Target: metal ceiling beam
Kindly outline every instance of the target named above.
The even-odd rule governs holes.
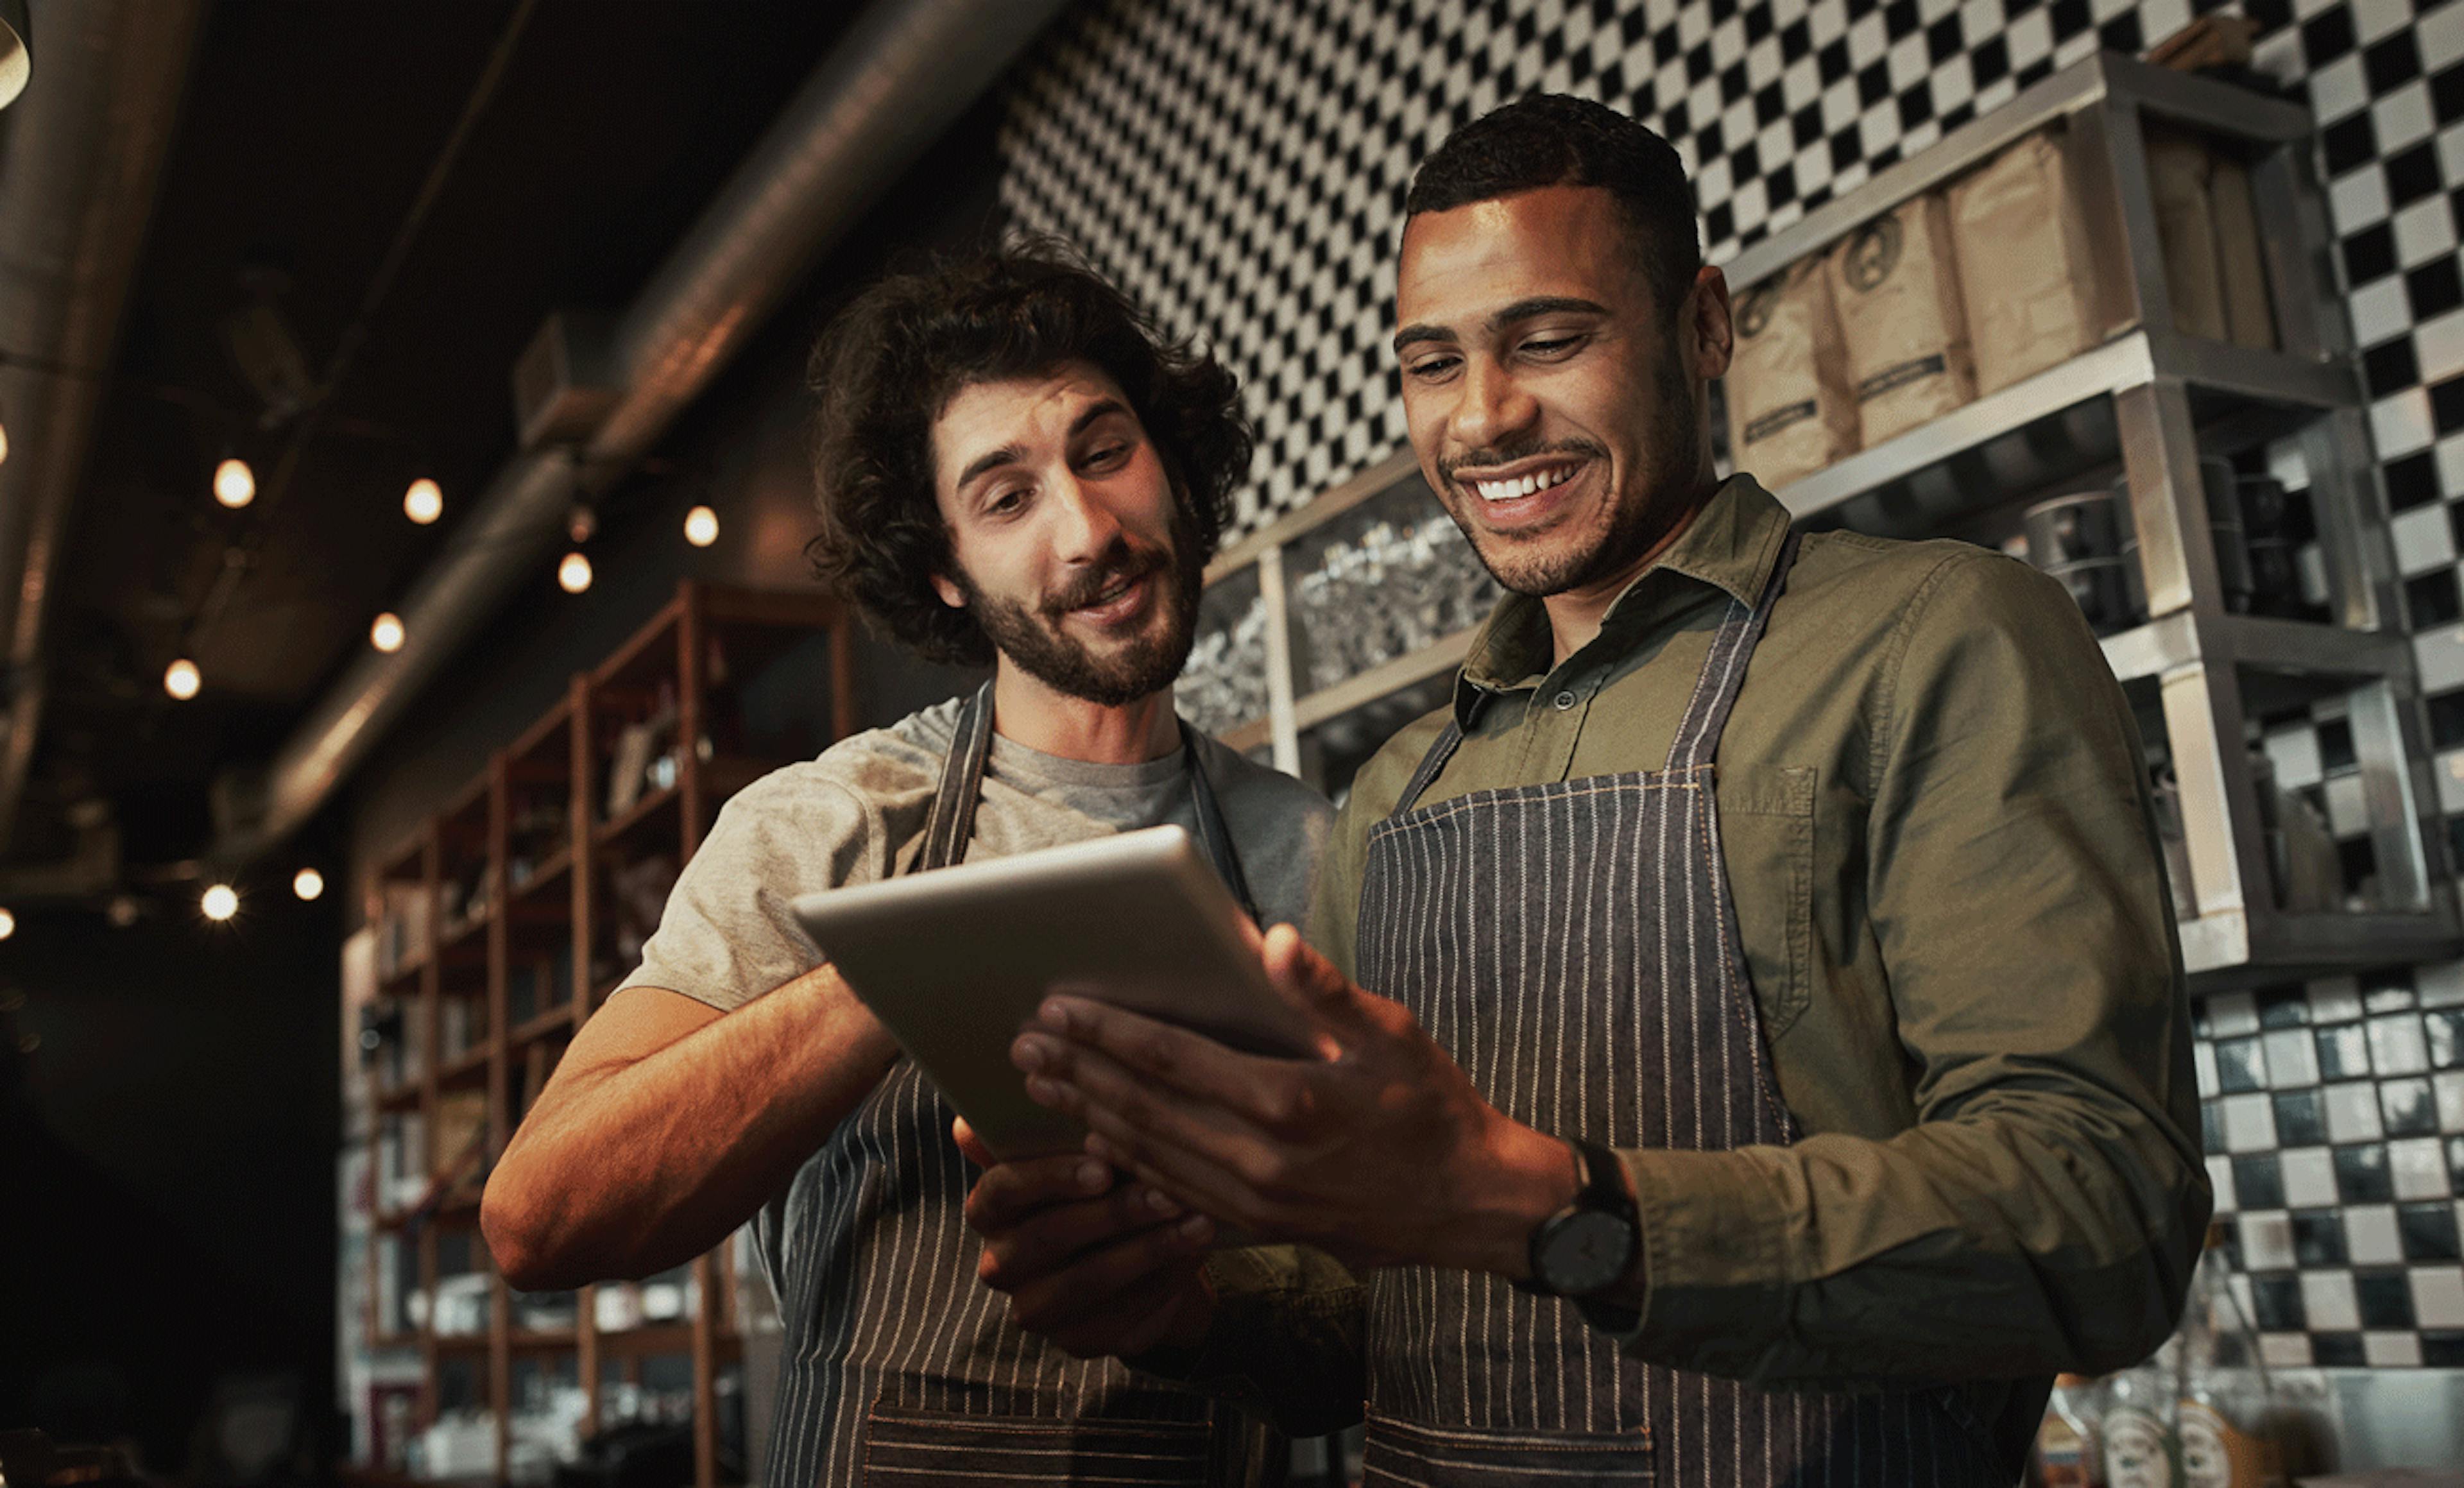
[[[550,450],[517,455],[499,470],[438,558],[415,580],[398,609],[408,637],[396,653],[365,652],[309,711],[269,764],[258,790],[224,792],[225,799],[251,798],[253,809],[225,826],[209,856],[219,863],[246,862],[301,826],[520,581],[539,580],[573,498],[583,484],[602,490],[627,472],[753,335],[817,255],[846,231],[993,83],[1067,0],[875,0],[817,70],[616,324],[613,358],[617,401],[579,454]]]
[[[0,470],[0,665],[6,667],[7,720],[0,732],[0,851],[5,851],[31,767],[47,689],[43,645],[46,618],[104,385],[99,372],[110,365],[176,120],[202,10],[197,0],[47,0],[41,9],[43,64],[15,103],[0,116],[0,352],[18,360],[0,363],[0,412],[11,445]]]

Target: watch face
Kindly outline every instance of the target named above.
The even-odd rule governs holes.
[[[1635,1229],[1619,1214],[1594,1210],[1580,1210],[1556,1222],[1543,1240],[1538,1258],[1539,1279],[1548,1289],[1560,1295],[1584,1296],[1599,1291],[1620,1280],[1630,1266],[1635,1243]]]

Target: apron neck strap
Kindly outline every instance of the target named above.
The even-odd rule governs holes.
[[[1787,535],[1756,602],[1750,609],[1734,600],[1714,640],[1672,744],[1667,768],[1673,774],[1711,761],[1753,654],[1798,550],[1799,535],[1793,531]]]
[[[963,862],[987,769],[993,732],[993,685],[988,681],[960,706],[953,740],[927,820],[924,850],[913,871],[929,871]],[[1201,848],[1245,912],[1256,918],[1257,909],[1201,760],[1195,734],[1184,721],[1175,718],[1182,738],[1182,750]]]

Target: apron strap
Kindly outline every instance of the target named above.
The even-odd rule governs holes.
[[[962,704],[956,724],[953,742],[927,820],[924,850],[912,871],[931,871],[963,862],[988,764],[993,730],[992,684],[987,682]],[[1200,844],[1215,868],[1244,911],[1255,921],[1258,911],[1197,747],[1196,736],[1186,723],[1177,719]]]
[[[1177,718],[1183,740],[1183,752],[1199,843],[1234,898],[1254,923],[1261,918],[1236,851],[1230,830],[1223,819],[1199,752],[1196,733],[1185,721]]]
[[[993,718],[992,684],[988,681],[961,706],[956,724],[954,738],[927,821],[924,851],[913,870],[928,871],[959,864],[973,834],[973,823],[989,755]]]
[[[1672,745],[1666,770],[1675,774],[1711,760],[1741,688],[1749,662],[1798,551],[1800,536],[1793,530],[1785,538],[1759,598],[1750,610],[1735,600],[1717,632]]]

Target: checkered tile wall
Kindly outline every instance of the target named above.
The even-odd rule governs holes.
[[[1520,94],[1544,88],[1602,98],[1661,128],[1692,166],[1709,255],[1717,263],[2101,45],[2138,53],[2218,0],[1086,0],[1020,72],[1003,135],[1004,201],[1017,222],[1071,237],[1177,331],[1200,335],[1243,375],[1262,434],[1259,468],[1237,519],[1253,528],[1363,467],[1404,437],[1389,353],[1400,199],[1414,163],[1457,124]],[[2204,1004],[2198,1059],[2211,1166],[2248,1271],[2249,1300],[2279,1362],[2464,1365],[2464,965],[2214,997]],[[2244,0],[2263,27],[2260,70],[2303,91],[2321,121],[2332,216],[2369,390],[2447,807],[2464,855],[2464,286],[2457,248],[2464,205],[2464,0]],[[2308,795],[2353,855],[2364,853],[2349,733],[2332,716],[2268,720],[2266,744],[2280,784]]]

